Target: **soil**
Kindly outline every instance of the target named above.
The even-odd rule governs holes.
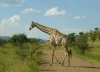
[[[50,65],[49,65],[51,61],[51,50],[47,50],[43,52],[44,54],[43,53],[44,58],[44,62],[42,63],[43,67],[43,71],[41,72],[100,72],[100,67],[93,65],[93,64],[86,61],[77,57],[73,56],[72,57],[70,61],[71,62],[69,67],[65,66],[67,65],[67,57],[66,59],[63,66],[60,65],[62,64],[58,64],[54,58],[54,62],[51,67]],[[64,50],[56,50],[55,53],[56,58],[57,57],[59,61],[62,61],[63,58],[65,53],[64,54]]]

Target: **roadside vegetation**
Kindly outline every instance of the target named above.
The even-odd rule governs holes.
[[[73,36],[73,33],[71,34],[72,36],[75,40],[72,40],[72,46],[71,44],[72,50],[74,55],[84,59],[95,64],[100,66],[100,29],[98,28],[93,29],[95,30],[90,30],[90,32],[85,32],[87,33],[81,32],[77,35],[74,34]]]
[[[5,40],[1,40],[0,38],[0,72],[38,72],[42,70],[42,68],[41,63],[43,62],[42,53],[43,50],[49,50],[51,49],[49,44],[48,42],[44,43],[42,43],[41,44],[40,39],[32,38],[26,38],[28,37],[24,34],[17,34],[13,35],[8,41]],[[80,33],[76,35],[75,33],[70,33],[69,36],[71,37],[72,43],[70,46],[72,50],[73,55],[77,56],[86,60],[100,66],[100,29],[98,28],[93,29],[95,30],[90,30],[90,32],[85,32],[87,33],[81,32]],[[63,47],[58,47],[55,49],[63,49]]]
[[[2,40],[0,40],[0,72],[39,72],[42,68],[40,65],[40,64],[43,60],[42,55],[41,45],[40,47],[39,39],[33,38],[26,38],[28,37],[24,34],[16,34],[12,36],[8,41]]]
[[[83,59],[92,63],[100,66],[100,29],[98,28],[94,28],[94,30],[90,30],[90,32],[85,32],[87,33],[81,32],[78,33],[80,34],[70,33],[69,36],[71,37],[72,43],[70,46],[72,50],[72,54]],[[46,50],[50,50],[50,46],[49,43],[43,43],[45,44],[41,44],[42,46],[43,51],[45,49]],[[62,46],[60,47],[55,48],[57,49],[64,49]]]
[[[92,63],[100,66],[100,29],[98,28],[94,28],[94,30],[90,30],[90,32],[85,32],[87,33],[81,32],[78,33],[80,34],[70,33],[69,36],[71,37],[72,43],[70,46],[72,50],[72,54],[76,56],[86,60],[87,61],[91,62]],[[50,46],[49,43],[43,43],[41,44],[42,46],[43,51],[45,49],[46,50],[50,50]],[[57,49],[64,49],[62,46],[60,47],[55,48]]]

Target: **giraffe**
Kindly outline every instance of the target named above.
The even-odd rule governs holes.
[[[69,45],[71,44],[71,40],[69,36],[64,34],[63,34],[57,30],[57,29],[44,26],[36,22],[33,22],[32,20],[32,22],[29,29],[30,30],[35,27],[36,27],[40,30],[48,34],[49,35],[50,35],[49,39],[52,52],[52,58],[50,63],[50,67],[53,63],[53,58],[55,58],[57,62],[58,63],[62,65],[63,66],[65,60],[68,55],[68,62],[67,66],[71,65],[70,64],[71,50],[68,50]],[[65,55],[63,60],[61,61],[63,62],[58,61],[55,55],[54,54],[56,47],[57,46],[63,46],[65,50]]]

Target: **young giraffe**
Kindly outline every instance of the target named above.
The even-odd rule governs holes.
[[[35,27],[36,27],[40,30],[50,35],[49,41],[50,39],[50,44],[52,51],[52,59],[50,65],[54,64],[53,63],[53,60],[54,56],[56,60],[60,65],[60,63],[57,59],[54,54],[56,46],[58,45],[58,46],[62,45],[65,49],[65,56],[61,64],[62,65],[63,65],[67,55],[68,55],[68,62],[67,66],[71,65],[70,64],[70,63],[71,49],[69,52],[68,47],[70,45],[71,41],[69,36],[64,34],[63,34],[56,29],[47,27],[39,24],[40,23],[34,22],[32,20],[32,24],[30,26],[29,30],[30,30]]]

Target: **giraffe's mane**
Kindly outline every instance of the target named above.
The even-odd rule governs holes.
[[[57,32],[55,33],[62,34],[60,31],[55,28],[51,28],[43,25],[36,22],[36,24],[42,27],[54,30]],[[41,30],[41,29],[40,28],[40,30]],[[45,33],[46,33],[46,32],[45,31]]]
[[[35,23],[43,27],[49,28],[51,28],[38,23]]]

